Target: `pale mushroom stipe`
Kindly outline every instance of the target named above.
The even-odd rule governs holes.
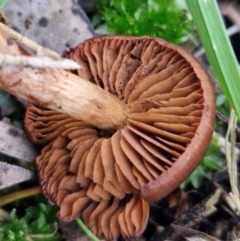
[[[25,120],[25,129],[30,139],[35,143],[43,147],[40,155],[36,159],[36,165],[43,192],[50,202],[59,205],[60,209],[58,215],[60,219],[68,222],[80,216],[87,226],[100,238],[116,240],[120,234],[127,239],[138,236],[146,229],[149,212],[148,202],[163,198],[175,189],[191,174],[203,157],[210,142],[214,127],[215,105],[214,93],[207,73],[194,57],[182,48],[168,43],[158,38],[142,37],[114,37],[97,37],[86,41],[70,51],[66,56],[76,61],[82,68],[73,73],[101,88],[120,101],[122,106],[119,110],[121,117],[111,128],[103,128],[87,122],[86,118],[82,121],[61,113],[31,104],[28,105]],[[111,121],[111,115],[102,117]],[[95,118],[95,109],[91,114],[91,118]],[[102,105],[99,105],[99,113]],[[93,101],[98,102],[98,98]]]

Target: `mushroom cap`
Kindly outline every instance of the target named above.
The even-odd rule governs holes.
[[[78,62],[83,68],[76,72],[79,76],[95,84],[116,96],[126,104],[129,110],[127,121],[121,129],[115,130],[102,130],[80,120],[75,120],[69,116],[29,104],[27,110],[25,118],[25,128],[28,135],[34,143],[45,146],[42,150],[41,154],[36,160],[36,164],[43,191],[50,201],[60,205],[59,217],[65,220],[70,221],[83,213],[83,209],[103,205],[106,210],[115,205],[128,214],[127,204],[137,196],[138,205],[141,210],[146,206],[146,201],[154,201],[164,197],[174,190],[191,174],[203,157],[211,140],[214,126],[215,108],[215,102],[213,90],[207,73],[194,57],[182,48],[168,43],[158,38],[142,37],[128,37],[112,36],[92,38],[86,41],[70,51],[66,56]],[[120,232],[125,237],[133,237],[142,232],[146,225],[146,221],[142,222],[138,230],[133,228],[130,233],[126,233],[126,221],[128,226],[135,227],[127,215],[118,213],[116,218]],[[79,196],[84,199],[84,208],[77,208]],[[147,219],[149,209],[145,208],[141,218]],[[63,211],[67,206],[71,209],[70,214]],[[140,220],[136,213],[132,217]],[[110,237],[103,235],[106,239]]]

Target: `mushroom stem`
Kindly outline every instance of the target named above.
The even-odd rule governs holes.
[[[108,92],[89,82],[71,73],[64,70],[58,70],[29,68],[9,67],[0,68],[0,88],[14,95],[32,103],[69,115],[75,119],[79,119],[103,129],[115,129],[124,126],[127,115],[127,106]],[[17,44],[7,37],[4,32],[0,31],[0,53],[5,54],[17,55],[26,54]]]

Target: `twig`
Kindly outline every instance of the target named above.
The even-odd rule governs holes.
[[[226,145],[225,147],[226,151],[226,157],[230,182],[231,190],[229,194],[230,197],[236,206],[236,207],[239,213],[240,211],[240,203],[238,187],[238,181],[237,162],[237,158],[235,150],[236,138],[235,127],[236,129],[237,118],[236,114],[232,108],[231,107],[231,111],[230,115],[228,128],[226,136],[227,141],[230,137],[231,146]]]
[[[39,68],[60,69],[68,69],[70,70],[75,69],[79,69],[81,68],[79,64],[78,64],[72,60],[68,59],[63,59],[55,60],[51,58],[47,57],[42,57],[26,56],[18,55],[20,56],[15,55],[1,54],[0,52],[0,66],[1,68],[6,67],[24,67]]]
[[[39,45],[33,41],[24,36],[10,28],[2,23],[0,23],[0,28],[3,32],[7,34],[7,36],[13,39],[18,43],[34,52],[37,56],[47,56],[53,59],[58,60],[62,58],[55,52],[49,49],[43,47]]]
[[[228,125],[229,122],[229,118],[217,111],[216,112],[216,118],[220,121]],[[237,125],[235,130],[238,137],[240,137],[240,129]]]
[[[171,224],[171,226],[176,232],[177,233],[182,237],[184,237],[184,240],[189,241],[220,241],[220,240],[214,237],[207,234],[191,228],[188,228],[173,224]]]
[[[217,139],[217,145],[221,147],[221,152],[224,154],[226,154],[226,145],[227,145],[229,149],[231,145],[232,144],[218,133],[214,131],[213,136],[213,138]],[[239,149],[236,147],[235,146],[235,150],[237,157],[238,157],[240,153]]]
[[[218,203],[221,197],[221,191],[218,189],[208,197],[203,200],[187,211],[170,225],[164,228],[164,230],[160,233],[155,234],[151,237],[151,241],[168,240],[176,240],[179,238],[180,234],[175,229],[173,225],[178,225],[178,226],[186,229],[187,228],[192,228],[198,224],[199,224],[202,219],[207,217],[217,211],[216,206]]]
[[[9,38],[11,38],[21,45],[27,49],[25,50],[30,50],[29,53],[33,52],[37,57],[23,56],[4,54],[0,54],[0,67],[12,66],[15,67],[27,67],[40,68],[63,69],[81,69],[80,65],[75,62],[76,61],[60,58],[59,54],[47,48],[45,48],[10,28],[4,24],[0,22],[0,29],[5,33],[6,33]]]

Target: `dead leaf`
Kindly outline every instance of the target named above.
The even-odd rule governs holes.
[[[30,171],[18,166],[9,164],[4,162],[0,162],[0,189],[2,189],[27,180],[31,179],[34,175],[32,171]]]
[[[175,231],[183,237],[184,237],[186,241],[218,241],[220,240],[207,234],[190,228],[187,228],[180,226],[172,224],[171,226],[175,229]]]
[[[19,129],[11,126],[1,121],[0,122],[0,153],[4,154],[8,156],[16,158],[23,161],[29,162],[33,162],[34,158],[37,156],[37,152],[35,150],[33,146],[27,139],[25,135],[22,130]]]

